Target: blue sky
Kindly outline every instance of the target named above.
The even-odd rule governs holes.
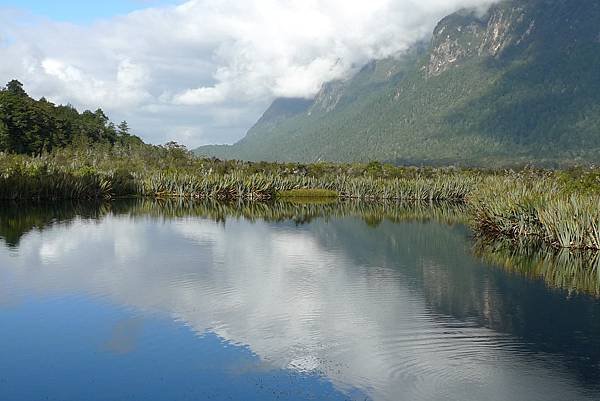
[[[171,4],[177,4],[183,2],[182,0],[109,0],[95,1],[73,0],[0,0],[0,8],[7,7],[25,11],[40,16],[44,16],[51,19],[59,21],[65,21],[77,23],[87,23],[97,19],[108,18],[116,15],[125,14],[134,10]]]

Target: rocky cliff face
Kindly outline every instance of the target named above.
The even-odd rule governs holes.
[[[475,56],[484,57],[499,57],[502,52],[511,46],[524,44],[535,28],[535,18],[527,12],[527,7],[522,4],[510,4],[502,3],[491,7],[485,15],[480,17],[473,11],[461,11],[445,18],[440,22],[434,31],[430,56],[426,71],[428,77],[438,76],[462,60]]]
[[[397,58],[388,58],[381,60],[373,60],[362,67],[351,79],[334,81],[325,83],[315,97],[312,105],[308,111],[308,115],[316,115],[326,113],[331,113],[339,109],[342,104],[347,104],[352,102],[358,97],[364,96],[372,91],[376,88],[387,85],[393,80],[398,78],[398,73],[404,68]],[[408,52],[413,54],[417,54],[423,50],[418,44]]]
[[[481,45],[483,33],[485,30],[485,26],[484,22],[477,18],[474,13],[458,13],[447,17],[442,20],[435,29],[433,34],[431,51],[426,70],[428,76],[438,76],[463,59],[473,56],[477,53],[476,49]]]
[[[315,97],[313,103],[308,112],[309,115],[316,112],[322,112],[327,113],[334,110],[340,101],[344,93],[344,81],[334,81],[332,82],[325,83]]]

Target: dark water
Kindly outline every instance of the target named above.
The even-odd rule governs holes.
[[[544,257],[534,253],[511,254],[475,244],[453,208],[412,208],[403,206],[333,205],[206,205],[181,207],[138,202],[120,205],[31,207],[2,206],[0,223],[0,401],[55,400],[390,400],[600,400],[600,303],[596,297],[599,282],[597,260],[592,255],[580,263],[572,256]]]

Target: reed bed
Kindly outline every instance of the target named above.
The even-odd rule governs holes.
[[[132,176],[129,172],[113,169],[101,170],[82,164],[78,165],[74,164],[60,165],[41,158],[32,158],[21,156],[8,156],[0,154],[0,200],[17,200],[21,201],[34,200],[76,200],[109,199],[120,196],[126,196],[137,192],[138,188]]]
[[[556,248],[585,249],[600,249],[600,195],[592,193],[567,193],[558,182],[546,177],[539,177],[535,179],[528,177],[509,176],[488,178],[466,198],[472,214],[472,225],[478,233],[489,237],[534,238]]]
[[[230,200],[234,199],[251,200],[265,200],[274,199],[278,193],[300,193],[307,194],[312,191],[318,196],[323,193],[330,195],[334,193],[344,199],[383,200],[444,201],[462,201],[475,185],[477,179],[456,177],[401,179],[378,179],[367,177],[345,177],[325,176],[317,178],[301,176],[281,176],[262,174],[243,175],[238,173],[222,175],[208,174],[202,175],[157,173],[144,177],[135,177],[141,184],[141,195],[150,196],[174,196],[207,199]]]
[[[580,171],[556,172],[528,170],[517,173],[506,171],[489,172],[453,169],[425,169],[393,167],[371,164],[365,166],[345,165],[285,165],[262,163],[226,162],[196,159],[178,150],[155,150],[146,154],[129,154],[121,149],[109,149],[104,151],[84,150],[73,151],[65,150],[36,157],[0,154],[0,199],[17,201],[32,200],[86,199],[105,200],[123,197],[176,198],[228,201],[273,201],[279,194],[334,195],[343,200],[363,200],[373,202],[445,202],[462,203],[468,207],[471,224],[477,235],[508,238],[535,238],[555,248],[586,249],[600,249],[600,173],[595,169]]]
[[[0,199],[9,200],[21,200],[44,199],[50,200],[65,199],[86,199],[109,198],[112,192],[112,181],[110,176],[91,174],[77,174],[60,171],[46,170],[18,171],[4,172],[0,177]]]
[[[241,171],[220,174],[212,169],[181,170],[150,168],[125,169],[121,167],[114,168],[98,167],[101,161],[83,162],[77,160],[59,163],[52,159],[9,156],[0,156],[0,199],[9,200],[46,199],[109,199],[126,196],[179,197],[225,200],[272,200],[280,193],[298,192],[303,193],[335,193],[345,199],[388,200],[448,201],[462,201],[476,183],[477,178],[446,175],[438,177],[384,178],[326,175],[315,177],[294,174],[248,173]]]
[[[465,176],[445,176],[432,178],[417,177],[410,179],[400,178],[390,179],[363,177],[359,178],[347,177],[333,177],[322,185],[328,189],[336,191],[344,198],[370,200],[379,200],[383,199],[394,200],[433,201],[464,201],[466,197],[475,187],[479,180],[473,177]]]

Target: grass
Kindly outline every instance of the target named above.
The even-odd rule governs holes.
[[[277,193],[277,198],[339,198],[339,193],[335,191],[331,190],[323,189],[309,189],[294,189],[285,191],[281,191]]]
[[[335,167],[331,165],[312,167],[266,164],[236,163],[195,159],[188,155],[166,153],[157,157],[153,151],[148,154],[121,154],[115,150],[78,150],[62,150],[49,155],[34,157],[15,155],[0,155],[0,200],[111,199],[126,196],[179,197],[226,200],[238,199],[251,200],[269,200],[280,196],[327,197],[338,196],[345,199],[438,201],[463,199],[475,182],[476,178],[451,171],[425,169],[421,170],[394,168],[373,169],[372,165],[348,165]]]
[[[195,158],[180,148],[175,149],[142,147],[137,149],[112,148],[66,149],[35,157],[0,154],[0,199],[15,201],[73,199],[103,200],[127,197],[202,199],[224,201],[268,201],[280,198],[335,198],[353,200],[431,203],[436,202],[462,203],[468,211],[470,224],[478,236],[510,239],[533,238],[557,249],[600,249],[600,174],[597,169],[575,169],[567,171],[522,170],[518,172],[398,167],[376,163],[335,165],[331,164],[302,165],[298,164],[252,163]]]
[[[581,193],[567,190],[563,184],[551,174],[533,176],[513,174],[501,177],[488,177],[466,198],[472,212],[472,225],[479,235],[494,237],[502,237],[514,239],[527,238],[538,240],[556,248],[583,249],[600,249],[600,192],[594,192],[591,186]]]

